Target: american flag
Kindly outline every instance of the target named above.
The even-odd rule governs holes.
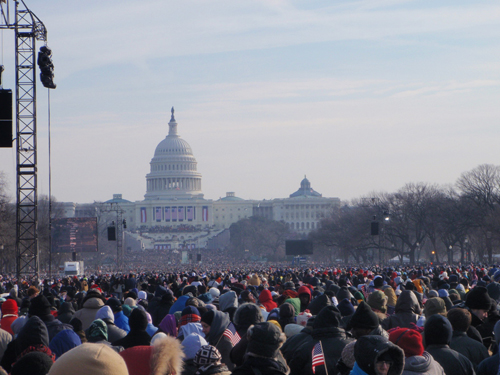
[[[314,375],[316,372],[316,366],[326,365],[325,364],[325,359],[324,354],[322,348],[321,341],[319,341],[314,347],[312,351],[312,368]]]
[[[241,338],[237,332],[233,323],[229,323],[228,327],[226,329],[223,334],[225,336],[229,338],[233,346],[235,346],[241,339]]]

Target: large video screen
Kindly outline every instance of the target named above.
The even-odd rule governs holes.
[[[52,253],[70,253],[75,252],[79,253],[84,252],[96,252],[98,241],[97,218],[93,217],[85,217],[81,218],[68,218],[54,219],[52,222]]]
[[[286,255],[292,255],[296,256],[303,255],[312,255],[313,253],[313,245],[312,241],[308,240],[286,240],[285,244],[286,246]]]

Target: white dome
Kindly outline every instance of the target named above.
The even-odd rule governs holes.
[[[147,182],[147,192],[145,196],[146,199],[172,199],[180,197],[202,197],[201,186],[201,175],[197,170],[197,163],[191,149],[190,145],[177,134],[177,124],[174,117],[174,110],[172,107],[172,116],[169,124],[169,133],[165,139],[160,142],[156,148],[154,156],[150,163],[150,173],[146,176]]]
[[[168,135],[164,140],[160,142],[156,148],[155,153],[155,157],[159,156],[180,155],[187,155],[192,156],[192,150],[189,144],[178,136],[172,136]]]

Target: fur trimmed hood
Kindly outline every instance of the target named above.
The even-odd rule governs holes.
[[[176,338],[169,336],[156,339],[153,345],[149,346],[137,346],[129,348],[119,353],[125,361],[130,374],[137,375],[169,375],[173,374],[180,375],[183,369],[183,361],[184,355],[181,344]]]

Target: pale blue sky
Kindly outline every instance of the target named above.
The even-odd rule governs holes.
[[[51,90],[53,195],[63,201],[89,202],[109,199],[113,193],[122,193],[125,199],[141,200],[145,192],[145,179],[155,147],[167,135],[171,106],[175,106],[180,135],[191,144],[203,179],[205,198],[216,199],[231,190],[244,199],[284,198],[297,189],[305,173],[314,189],[330,197],[350,199],[375,191],[394,191],[408,182],[454,183],[461,173],[483,163],[499,164],[500,133],[500,3],[492,1],[394,1],[388,0],[342,1],[226,0],[212,1],[99,1],[25,0],[46,26],[56,72],[57,90]],[[47,194],[47,92],[38,84],[40,194]],[[5,87],[14,88],[13,32],[2,31]],[[0,167],[10,179],[11,195],[15,193],[15,151],[0,149]]]

